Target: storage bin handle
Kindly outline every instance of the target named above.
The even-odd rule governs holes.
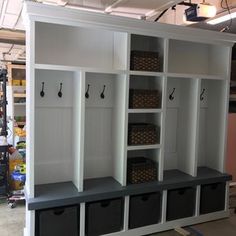
[[[59,208],[61,209],[56,209],[53,211],[54,215],[58,215],[56,216],[62,215],[65,211],[65,209],[63,208]]]
[[[106,201],[102,201],[100,205],[101,205],[101,207],[105,208],[109,206],[110,205],[110,201],[108,200],[104,200]]]
[[[146,195],[143,195],[141,199],[143,199],[141,200],[145,202],[146,200],[147,202],[150,196],[149,194],[144,194]]]
[[[178,192],[179,195],[183,195],[185,193],[186,189],[180,189]]]
[[[213,190],[217,188],[218,184],[219,183],[215,183],[211,185],[211,189]]]

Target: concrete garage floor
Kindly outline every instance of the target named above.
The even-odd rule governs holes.
[[[23,236],[23,230],[25,222],[25,209],[24,204],[17,203],[17,208],[12,209],[4,202],[0,202],[0,236]],[[194,234],[190,234],[193,236],[236,236],[236,215],[232,209],[230,218],[214,221],[197,225],[192,226],[190,227],[199,233]],[[164,232],[151,235],[153,236],[181,236],[173,230]],[[235,206],[232,202],[236,202],[236,198],[231,199],[231,204]],[[188,230],[188,226],[186,229]]]

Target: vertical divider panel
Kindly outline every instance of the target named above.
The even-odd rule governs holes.
[[[195,212],[195,216],[199,216],[200,215],[199,211],[200,213],[200,201],[201,187],[199,184],[196,188],[196,197]]]
[[[128,62],[127,64],[128,57],[127,52],[127,48],[128,40],[127,33],[125,33],[115,32],[114,35],[114,63],[113,68],[117,69],[122,70],[126,69]]]
[[[158,179],[159,181],[163,181],[164,163],[164,159],[165,141],[165,131],[166,109],[166,105],[167,81],[167,77],[164,76],[162,80],[162,109],[163,111],[161,117],[161,136],[160,141],[161,145],[160,152],[159,160],[158,173]]]
[[[165,124],[166,116],[166,108],[167,104],[166,100],[167,96],[166,97],[167,89],[167,77],[165,76],[163,76],[162,81],[162,108],[161,125],[161,144],[159,160],[158,173],[158,179],[159,181],[163,181],[164,163],[164,159],[165,141],[165,128],[166,122]],[[163,70],[164,74],[166,74],[168,70],[168,61],[169,41],[168,39],[164,39],[164,49]]]
[[[26,114],[27,118],[26,133],[26,140],[27,144],[26,151],[26,170],[27,174],[26,185],[25,184],[26,190],[27,198],[34,198],[34,186],[35,182],[34,173],[34,155],[35,149],[34,151],[35,135],[35,70],[34,66],[35,62],[35,21],[27,21],[26,40],[26,56],[27,60],[26,65],[26,77],[27,81],[26,88]]]
[[[163,68],[163,72],[166,73],[168,72],[168,62],[169,58],[168,60],[169,50],[169,39],[164,39],[164,53]]]
[[[23,236],[35,236],[35,211],[33,210],[29,210],[28,208],[28,204],[26,204],[26,208],[25,221],[25,227],[26,235]]]
[[[225,211],[229,211],[229,196],[230,182],[226,182],[225,189],[225,200],[226,198],[225,203]]]
[[[79,192],[83,191],[83,176],[84,170],[83,172],[84,166],[84,133],[85,105],[85,101],[84,97],[85,91],[85,72],[75,72],[73,90],[74,88],[73,105],[73,138],[74,146],[73,144],[74,150],[74,183],[76,186]]]
[[[124,231],[127,231],[129,227],[129,206],[130,196],[125,196],[124,201],[125,199],[124,204]]]
[[[163,190],[162,197],[162,207],[161,222],[162,224],[166,223],[166,218],[167,204],[167,190]]]
[[[81,203],[80,206],[80,236],[85,236],[85,221],[86,217],[85,213],[86,215],[85,207],[85,203]]]
[[[230,81],[230,74],[228,77],[228,80],[225,81],[226,85],[225,86],[224,97],[223,101],[224,105],[223,106],[224,110],[222,112],[222,123],[223,121],[222,130],[222,150],[221,157],[223,157],[219,160],[221,160],[221,165],[220,163],[221,168],[221,172],[225,172],[226,166],[225,168],[226,160],[227,143],[227,139],[228,121],[228,113],[229,105]],[[230,63],[229,64],[230,66]],[[229,70],[230,72],[230,69]]]
[[[186,81],[189,80],[189,82],[184,83],[182,87],[182,92],[188,97],[180,96],[180,102],[184,108],[180,113],[181,115],[179,124],[179,130],[185,130],[187,137],[182,137],[185,135],[179,132],[178,137],[179,141],[178,146],[181,154],[178,159],[178,165],[181,170],[186,173],[193,176],[196,174],[195,166],[196,158],[196,135],[197,131],[196,128],[198,119],[197,116],[197,106],[199,97],[198,96],[199,88],[198,90],[199,85],[197,79],[186,79]],[[186,107],[189,109],[185,109]]]
[[[127,156],[128,136],[128,118],[129,100],[129,96],[130,78],[130,73],[128,73],[130,66],[130,59],[131,41],[131,36],[129,32],[127,35],[127,53],[126,51],[127,58],[126,77],[126,81],[125,100],[125,119],[124,138],[124,154],[123,173],[123,186],[126,186],[127,184]]]
[[[115,96],[114,112],[113,116],[114,126],[113,144],[114,160],[114,173],[115,179],[119,181],[122,185],[123,186],[125,186],[126,180],[126,171],[125,167],[126,157],[126,148],[125,144],[126,138],[126,126],[127,120],[126,115],[127,99],[127,76],[123,74],[124,75],[118,75],[115,81],[116,85]]]
[[[195,178],[197,175],[198,159],[198,155],[199,131],[200,113],[200,103],[201,85],[201,80],[199,79],[197,79],[196,84],[196,104],[195,119],[196,117],[195,124],[195,140],[193,141],[193,145],[194,151],[193,149],[194,154],[193,159],[193,170],[192,174]]]

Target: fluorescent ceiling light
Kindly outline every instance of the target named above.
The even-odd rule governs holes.
[[[236,12],[232,12],[234,13],[224,15],[217,17],[214,19],[207,21],[208,24],[214,25],[230,20],[232,17],[232,19],[236,18]]]

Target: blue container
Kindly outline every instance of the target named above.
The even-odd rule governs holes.
[[[26,178],[26,174],[23,174],[19,172],[15,171],[13,172],[12,172],[11,176],[12,182],[12,186],[13,190],[19,190],[23,189],[23,188],[25,184]]]

